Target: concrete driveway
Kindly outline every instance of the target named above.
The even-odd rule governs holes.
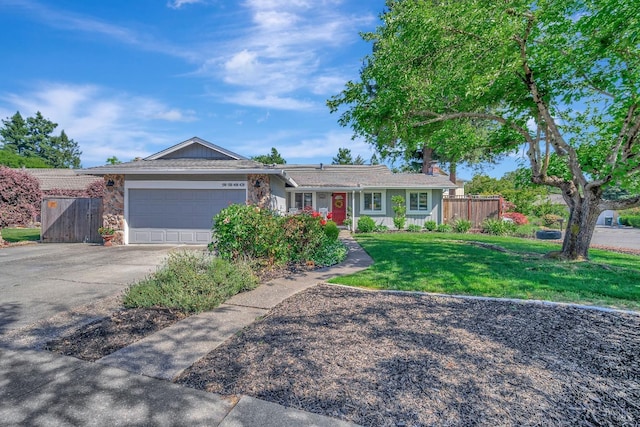
[[[176,246],[156,246],[156,245],[109,247],[90,244],[35,244],[0,249],[0,335],[10,331],[47,318],[76,306],[86,304],[98,299],[118,293],[134,282],[153,272]]]
[[[595,245],[601,245],[629,249],[640,250],[640,229],[629,227],[621,227],[597,226],[592,237],[591,243]]]

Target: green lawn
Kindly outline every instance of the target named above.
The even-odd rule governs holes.
[[[6,228],[1,231],[3,239],[8,242],[13,243],[23,241],[40,241],[40,228]]]
[[[590,262],[565,262],[542,258],[546,252],[560,249],[560,244],[533,240],[472,234],[412,233],[358,234],[355,239],[371,255],[375,262],[369,269],[356,274],[332,279],[331,283],[380,289],[387,289],[528,299],[535,299],[597,305],[636,310],[640,310],[640,257],[598,250],[590,250]],[[479,246],[478,243],[504,248],[508,252],[501,252],[493,248]]]

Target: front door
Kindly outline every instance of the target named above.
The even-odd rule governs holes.
[[[342,225],[346,218],[347,204],[347,200],[346,193],[332,193],[332,220],[338,225]]]

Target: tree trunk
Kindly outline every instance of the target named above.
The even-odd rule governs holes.
[[[592,195],[589,197],[583,197],[577,200],[570,212],[569,220],[565,232],[561,254],[562,258],[569,260],[587,260],[589,248],[598,217],[602,210],[599,203],[601,198],[596,195]]]
[[[452,161],[451,163],[450,161],[449,174],[449,178],[452,183],[456,184],[457,178],[456,176],[457,172],[457,163]],[[456,190],[457,189],[453,188],[449,190],[449,195],[451,196],[455,196],[456,194]]]
[[[428,173],[430,167],[433,160],[433,149],[424,145],[422,148],[422,173],[426,174],[427,173]]]

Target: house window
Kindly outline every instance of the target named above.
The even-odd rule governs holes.
[[[426,213],[430,211],[428,200],[428,191],[408,191],[407,194],[408,203],[407,206],[407,211],[414,213]]]
[[[362,192],[362,196],[361,211],[364,213],[384,213],[385,209],[385,195],[384,191],[366,191]]]
[[[305,208],[313,208],[313,193],[294,193],[294,208],[301,210]]]

